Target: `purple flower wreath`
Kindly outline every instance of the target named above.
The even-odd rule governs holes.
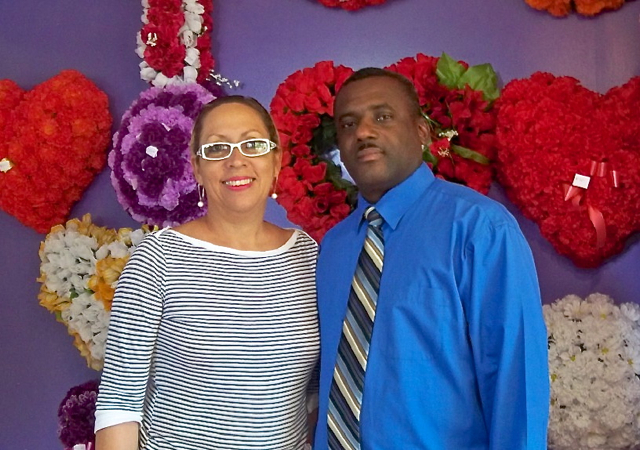
[[[96,400],[97,400],[99,380],[93,380],[74,387],[69,390],[60,405],[58,411],[58,437],[66,449],[72,449],[76,444],[94,445],[95,437],[94,432]]]
[[[108,162],[112,170],[111,179],[119,202],[133,219],[141,223],[163,227],[178,225],[203,215],[207,209],[197,207],[198,197],[197,184],[191,170],[189,142],[194,121],[202,106],[217,97],[199,84],[171,85],[164,88],[151,88],[143,92],[123,116],[121,124],[113,139],[113,148],[109,155]]]

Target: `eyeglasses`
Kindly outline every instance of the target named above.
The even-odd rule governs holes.
[[[203,144],[197,152],[197,156],[199,156],[206,160],[215,161],[222,160],[230,157],[234,149],[237,148],[241,154],[247,157],[255,157],[264,155],[268,153],[277,146],[275,143],[268,139],[256,138],[235,143],[219,142]]]

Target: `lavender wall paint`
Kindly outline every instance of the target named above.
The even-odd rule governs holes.
[[[372,65],[383,66],[419,52],[437,56],[443,51],[472,64],[490,62],[505,82],[541,70],[578,77],[589,88],[602,92],[640,73],[640,3],[630,1],[620,10],[591,19],[575,16],[560,20],[531,9],[521,0],[389,0],[385,5],[353,13],[325,8],[314,0],[234,0],[214,3],[214,51],[220,72],[245,84],[239,93],[251,95],[268,105],[279,83],[292,72],[326,59],[356,68]],[[0,450],[27,450],[61,448],[56,438],[56,409],[68,388],[99,375],[87,367],[61,324],[37,303],[39,259],[36,252],[43,237],[0,211]],[[141,6],[138,1],[96,2],[23,0],[19,2],[0,0],[0,78],[10,78],[28,89],[68,67],[80,70],[108,94],[115,123],[146,85],[139,80],[138,59],[134,52],[136,32],[140,29]],[[607,293],[619,301],[640,301],[640,245],[634,237],[625,252],[596,270],[578,270],[541,238],[536,225],[523,218],[506,199],[499,187],[494,187],[490,195],[502,202],[516,215],[535,254],[545,303],[572,292],[583,295],[596,291]],[[106,170],[100,174],[71,213],[74,218],[90,211],[96,223],[110,227],[137,226],[118,205]],[[281,225],[286,223],[282,209],[271,203],[268,216]]]

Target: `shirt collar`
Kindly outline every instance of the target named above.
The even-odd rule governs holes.
[[[373,204],[384,220],[394,231],[399,222],[412,204],[423,195],[428,186],[433,182],[435,178],[433,174],[426,164],[421,164],[412,174],[403,181],[385,193],[377,203]],[[360,219],[360,226],[364,220],[363,215],[366,208],[372,204],[368,202],[359,194],[358,197],[358,205],[356,212]]]

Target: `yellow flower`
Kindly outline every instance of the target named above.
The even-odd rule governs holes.
[[[47,290],[44,284],[43,284],[38,295],[39,304],[44,307],[51,312],[62,311],[66,309],[69,305],[71,301],[68,297],[60,297],[54,292]]]
[[[102,301],[106,310],[110,311],[113,298],[115,291],[114,287],[121,274],[129,257],[119,258],[107,257],[96,262],[96,274],[89,279],[88,286],[94,293],[95,298]]]
[[[78,333],[73,331],[69,330],[69,334],[74,337],[74,346],[79,350],[81,354],[86,360],[88,367],[97,371],[102,370],[103,366],[103,361],[94,359],[91,355],[90,349],[87,343],[83,341]]]
[[[98,244],[98,247],[112,242],[117,239],[117,234],[115,230],[104,227],[100,227],[91,222],[91,215],[88,213],[83,216],[81,222],[77,219],[73,219],[67,222],[67,228],[72,221],[76,227],[78,232],[85,235],[90,236],[95,238]]]

